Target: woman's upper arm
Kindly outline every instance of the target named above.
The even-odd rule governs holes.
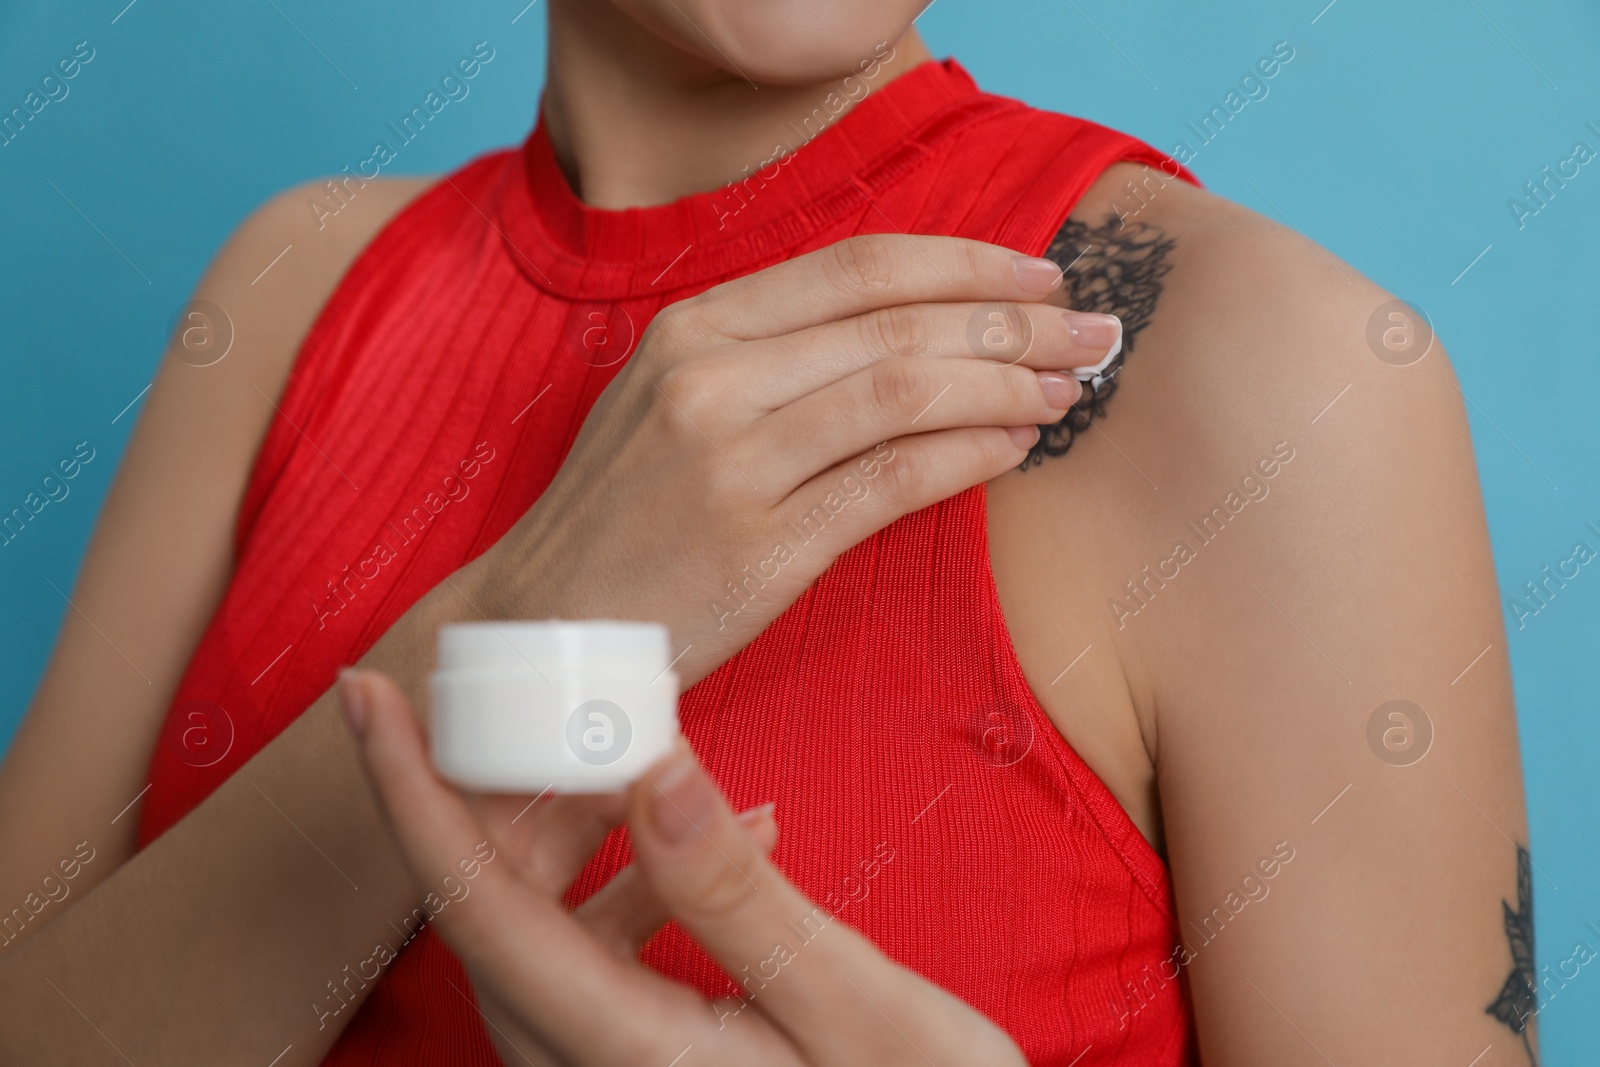
[[[1151,409],[1125,422],[1117,443],[1144,462],[1161,489],[1141,523],[1155,582],[1134,574],[1143,597],[1125,596],[1119,651],[1149,714],[1183,941],[1176,958],[1191,980],[1205,1060],[1220,1063],[1471,1061],[1491,1045],[1480,1065],[1526,1063],[1522,1034],[1490,1013],[1516,963],[1503,900],[1516,916],[1532,906],[1519,886],[1519,847],[1528,844],[1506,644],[1464,406],[1448,361],[1437,344],[1416,362],[1382,349],[1386,295],[1286,230],[1234,219],[1189,236],[1145,352],[1145,366],[1120,402]]]
[[[83,562],[52,658],[0,772],[0,900],[19,900],[82,840],[92,842],[98,861],[82,867],[81,890],[105,877],[133,851],[137,810],[111,822],[143,790],[150,751],[173,692],[230,576],[233,528],[250,467],[302,338],[343,271],[378,226],[421,186],[415,181],[369,184],[362,197],[319,232],[309,207],[310,187],[291,189],[259,208],[228,240],[202,279],[162,358]],[[224,357],[205,345],[210,338],[233,337]]]

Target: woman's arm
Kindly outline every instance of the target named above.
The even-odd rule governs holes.
[[[376,942],[396,940],[389,924],[403,921],[414,902],[409,880],[393,859],[347,735],[326,695],[186,817],[42,930],[0,956],[0,1061],[17,1063],[228,1062],[271,1062],[292,1043],[295,1049],[281,1064],[317,1063],[353,1012],[322,1026],[316,1011],[350,967],[369,957]],[[363,662],[386,664],[415,693],[430,659],[434,627],[455,618],[434,595],[404,616]]]
[[[1529,1064],[1533,1037],[1491,1015],[1516,959],[1503,904],[1532,913],[1526,884],[1519,887],[1519,849],[1528,844],[1507,649],[1465,406],[1447,357],[1419,316],[1288,230],[1253,219],[1217,222],[1214,237],[1195,239],[1193,267],[1175,266],[1168,314],[1196,342],[1148,377],[1171,374],[1192,388],[1164,383],[1151,402],[1170,416],[1162,432],[1188,455],[1153,475],[1172,488],[1156,508],[1148,552],[1170,554],[1157,538],[1188,539],[1199,556],[1127,623],[1124,644],[1133,673],[1152,701],[1163,809],[1205,1053],[1215,1062],[1478,1062],[1479,1066]],[[1230,519],[1209,544],[1185,530],[1220,503]],[[1190,269],[1211,279],[1188,288],[1178,273]],[[1279,461],[1273,479],[1255,467],[1263,458]]]
[[[9,913],[54,872],[69,897],[84,894],[132,855],[140,811],[133,801],[144,790],[150,753],[173,693],[230,577],[233,527],[250,468],[303,335],[348,264],[385,220],[424,185],[419,179],[376,182],[320,232],[306,203],[310,187],[287,190],[254,213],[224,245],[188,304],[199,317],[182,319],[162,361],[96,527],[71,598],[53,657],[0,769],[0,908]],[[57,900],[0,937],[0,955],[66,910]],[[70,882],[61,883],[58,867],[82,841],[94,854]],[[210,366],[204,346],[229,333],[233,340],[224,358]],[[56,596],[41,580],[42,595]]]
[[[302,337],[347,266],[382,224],[427,184],[419,179],[370,182],[337,221],[319,230],[307,205],[310,187],[287,190],[254,213],[223,246],[189,304],[204,318],[182,319],[147,397],[84,561],[52,660],[0,773],[0,901],[28,916],[0,934],[0,976],[6,1020],[0,1027],[7,1062],[123,1062],[117,1052],[158,1051],[161,1034],[236,1027],[251,1011],[219,1015],[211,998],[245,973],[286,982],[281,964],[242,936],[319,876],[287,851],[278,865],[285,881],[270,884],[230,860],[237,848],[273,849],[284,818],[262,803],[279,827],[239,810],[234,787],[183,833],[156,842],[135,869],[129,867],[151,749],[178,681],[229,578],[234,520],[251,465]],[[259,782],[290,808],[307,793],[303,783],[264,773]],[[231,331],[227,356],[212,365],[203,346]],[[165,1027],[151,1015],[153,1005],[171,1005],[175,1019]],[[192,951],[198,936],[217,939],[217,953]],[[300,929],[315,928],[319,908],[306,908]],[[184,1004],[203,1016],[183,1023]],[[302,753],[304,770],[315,772],[315,760]]]
[[[1025,670],[1070,739],[1108,766],[1137,811],[1145,781],[1156,782],[1184,943],[1159,970],[1135,976],[1116,1012],[1136,1013],[1154,992],[1185,974],[1193,990],[1203,1056],[1208,1063],[1439,1062],[1526,1065],[1525,1036],[1487,1010],[1500,1001],[1521,946],[1508,939],[1507,911],[1525,917],[1518,848],[1528,844],[1506,647],[1464,402],[1446,356],[1415,314],[1297,234],[1177,181],[1161,184],[1124,229],[1112,209],[1132,169],[1088,195],[1078,211],[1096,245],[1074,269],[1094,271],[1106,309],[1147,313],[1101,428],[996,493],[996,539],[1030,549],[1034,565],[1007,615],[1055,640],[1018,637]],[[1064,663],[1088,645],[1084,660],[1052,686]],[[1163,271],[1145,270],[1158,243]],[[1156,818],[1139,824],[1159,841]],[[1029,533],[1007,533],[1024,515]]]
[[[593,409],[553,483],[509,534],[419,601],[362,658],[361,665],[388,673],[418,703],[439,624],[466,617],[629,617],[661,620],[686,647],[675,668],[687,685],[709,673],[787,607],[838,554],[895,519],[1016,465],[1037,436],[1032,426],[1059,418],[1078,392],[1062,369],[1091,364],[1103,355],[1076,346],[1061,315],[1037,303],[1061,281],[1058,269],[1000,248],[947,238],[854,238],[715,288],[661,312]],[[0,1051],[20,1060],[87,1060],[109,1049],[134,1061],[231,1062],[284,1055],[283,1065],[316,1062],[350,1017],[324,1018],[330,987],[397,929],[420,894],[396,862],[344,733],[326,695],[169,832],[0,962]],[[726,628],[703,607],[732,573],[771,544],[791,516],[869,461],[885,475],[869,504],[829,527],[816,553],[795,561],[784,587]],[[961,329],[981,302],[1008,300],[1038,316],[1026,357],[1002,368],[973,357]],[[901,354],[885,319],[938,342],[913,357]]]

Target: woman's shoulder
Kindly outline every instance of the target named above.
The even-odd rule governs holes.
[[[1318,392],[1323,384],[1383,387],[1448,384],[1448,365],[1422,319],[1412,311],[1393,321],[1402,330],[1386,332],[1395,298],[1300,231],[1153,168],[1124,163],[1111,169],[1085,194],[1058,238],[1055,254],[1071,263],[1064,298],[1079,305],[1103,305],[1126,320],[1128,350],[1116,399],[1108,401],[1107,417],[1133,423],[1138,412],[1160,407],[1163,447],[1214,450],[1254,431],[1266,432],[1289,414],[1303,390],[1314,414],[1327,399]],[[1390,373],[1403,366],[1413,368],[1407,376]]]
[[[1359,597],[1387,556],[1371,549],[1370,538],[1415,523],[1414,509],[1426,506],[1470,533],[1482,525],[1463,403],[1447,358],[1423,318],[1305,235],[1203,189],[1135,163],[1109,169],[1081,199],[1051,249],[1067,276],[1060,303],[1123,317],[1124,347],[1113,389],[1075,432],[1051,428],[1027,466],[990,484],[991,548],[997,582],[1025,669],[1058,724],[1142,824],[1152,826],[1158,707],[1169,717],[1205,687],[1218,626],[1277,625],[1296,642],[1295,625],[1360,616]],[[1061,649],[1096,649],[1065,677],[1054,683]]]
[[[389,234],[402,230],[412,235],[419,227],[446,241],[458,216],[482,215],[479,201],[492,194],[511,150],[500,149],[479,155],[442,176],[361,177],[347,171],[293,186],[270,198],[244,219],[221,248],[195,295],[255,321],[261,341],[256,356],[269,362],[260,372],[282,386],[305,338],[326,304],[367,250]],[[427,259],[412,243],[406,260],[424,267]]]
[[[1243,456],[1330,433],[1349,436],[1340,446],[1346,456],[1403,448],[1422,426],[1465,432],[1462,397],[1447,357],[1423,315],[1295,228],[1148,167],[1126,164],[1113,168],[1091,187],[1061,231],[1054,254],[1067,265],[1063,300],[1074,307],[1115,312],[1125,320],[1125,350],[1114,391],[1101,406],[1099,423],[1100,451],[1115,456],[1105,437],[1137,448],[1152,479],[1177,485],[1226,479]],[[1065,455],[1040,465],[1074,481],[1096,475]],[[1159,507],[1171,507],[1183,493],[1168,493]],[[1128,474],[1132,452],[1119,465]]]
[[[242,491],[248,465],[275,412],[273,404],[282,391],[302,342],[326,302],[359,254],[398,212],[433,183],[427,177],[366,180],[335,217],[320,213],[317,206],[328,199],[333,180],[305,183],[276,194],[249,214],[223,243],[182,310],[158,371],[125,464],[139,464],[145,452],[182,451],[203,438],[216,453],[222,485]]]
[[[324,183],[306,183],[275,195],[247,216],[224,242],[178,315],[101,519],[102,526],[143,526],[145,513],[190,515],[193,527],[206,530],[205,542],[189,545],[188,560],[231,552],[231,531],[255,455],[277,411],[277,403],[306,333],[353,261],[392,217],[430,184],[427,178],[368,181],[357,199],[335,220],[318,220],[308,203]]]
[[[56,840],[86,824],[92,812],[117,809],[139,786],[170,699],[232,571],[233,530],[254,456],[276,412],[275,404],[303,336],[359,249],[427,182],[408,179],[367,183],[359,202],[321,231],[307,201],[316,187],[298,186],[262,204],[228,237],[182,310],[140,411],[82,565],[60,641],[7,761],[4,789],[16,796],[50,795],[51,818],[31,820],[32,841]],[[56,789],[56,758],[90,735],[100,739],[85,773],[66,791]],[[126,821],[119,835],[103,841],[115,864],[133,852],[136,821]],[[128,687],[122,671],[133,662],[148,685]]]
[[[430,178],[369,179],[336,219],[319,218],[312,205],[326,193],[327,182],[306,183],[280,192],[250,213],[224,242],[178,315],[121,466],[101,524],[142,521],[144,511],[186,514],[209,532],[206,545],[192,545],[192,556],[231,548],[222,534],[231,528],[253,459],[277,410],[276,405],[306,333],[356,257],[400,210],[430,184]]]
[[[264,202],[240,223],[218,253],[200,286],[234,296],[246,314],[257,305],[273,313],[287,327],[310,320],[357,256],[398,212],[438,180],[426,177],[379,178],[361,181],[345,177],[307,182],[282,191]]]
[[[1068,450],[1065,430],[1048,435],[1022,476],[1042,482],[1070,481],[1080,492],[1087,483],[1151,491],[1151,483],[1181,485],[1225,475],[1243,454],[1326,430],[1335,410],[1350,435],[1397,445],[1421,423],[1460,415],[1463,402],[1449,362],[1425,317],[1297,230],[1182,180],[1138,164],[1118,164],[1092,185],[1063,225],[1048,254],[1062,264],[1067,278],[1057,302],[1077,309],[1116,313],[1124,322],[1124,345],[1111,390],[1093,407],[1095,432],[1079,419]],[[1141,508],[1160,507],[1184,494],[1170,493],[1141,502]],[[1359,395],[1366,399],[1339,411],[1327,405]]]
[[[155,391],[184,392],[194,388],[229,394],[218,386],[234,379],[248,379],[254,391],[274,398],[279,394],[303,339],[326,302],[359,254],[392,219],[436,180],[421,176],[361,181],[332,178],[295,185],[271,197],[245,217],[221,246],[197,286],[167,350],[178,362],[206,373],[157,373]],[[209,346],[213,329],[231,339],[228,349],[218,357],[206,350],[192,351],[194,345]],[[259,437],[261,419],[241,418],[240,428]],[[344,199],[337,211],[326,210],[328,202],[339,203],[334,190],[342,191]],[[180,419],[188,404],[165,408]]]
[[[1124,349],[1113,390],[1099,406],[1091,428],[1068,434],[1047,434],[1028,469],[1008,477],[1025,510],[1063,508],[1062,520],[1097,527],[1079,531],[1123,569],[1135,561],[1128,553],[1157,547],[1150,539],[1172,540],[1275,450],[1321,456],[1322,475],[1262,509],[1260,536],[1273,538],[1322,510],[1328,500],[1355,492],[1370,502],[1381,483],[1405,482],[1407,457],[1468,442],[1463,399],[1448,359],[1424,317],[1301,232],[1158,170],[1123,163],[1108,170],[1080,200],[1051,251],[1067,272],[1060,302],[1080,309],[1113,312],[1124,320]],[[1101,611],[1108,594],[1127,594],[1120,568],[1117,581],[1099,590]],[[1101,521],[1087,521],[1085,503]]]

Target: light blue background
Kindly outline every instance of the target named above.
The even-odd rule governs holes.
[[[986,88],[1125,129],[1168,151],[1275,41],[1289,40],[1298,55],[1196,160],[1193,168],[1212,189],[1293,225],[1431,315],[1449,347],[1468,398],[1502,590],[1508,596],[1569,553],[1586,520],[1600,521],[1596,416],[1600,163],[1589,165],[1519,231],[1506,202],[1581,139],[1600,149],[1600,44],[1600,10],[1588,0],[1350,0],[1206,4],[1088,0],[940,0],[919,22],[935,54],[956,54]],[[255,0],[229,5],[181,0],[100,0],[82,5],[15,0],[0,6],[0,111],[9,111],[76,42],[88,39],[97,56],[0,156],[0,510],[14,507],[76,442],[88,439],[99,456],[0,556],[0,742],[9,738],[43,667],[66,604],[49,583],[68,590],[138,406],[114,420],[151,380],[169,321],[228,232],[274,191],[364,159],[388,120],[408,110],[475,41],[488,40],[498,55],[388,172],[436,172],[523,136],[534,112],[544,65],[543,6],[521,0],[454,2]],[[1580,938],[1600,949],[1600,860],[1596,847],[1600,571],[1586,569],[1520,632],[1509,618],[1536,861],[1551,881],[1537,880],[1540,959],[1554,963]],[[1540,1013],[1546,1064],[1590,1063],[1600,1042],[1600,970],[1589,966]]]

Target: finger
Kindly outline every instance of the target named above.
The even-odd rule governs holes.
[[[467,893],[454,900],[434,882],[437,872],[450,867],[464,843],[483,839],[461,795],[439,778],[429,763],[417,717],[393,681],[375,671],[345,671],[338,690],[387,821],[414,876],[425,888],[429,919],[468,966],[481,993],[494,997],[523,1019],[564,1062],[642,1062],[661,1055],[665,1063],[682,1045],[666,1050],[684,1028],[673,1020],[683,1003],[671,983],[608,953],[556,902],[531,891],[491,856],[483,861]]]
[[[671,914],[636,864],[629,864],[575,911],[575,915],[599,941],[624,958],[634,958],[646,942],[671,918]],[[767,804],[739,814],[738,819],[755,840],[762,853],[768,855],[777,842],[778,832],[773,805]]]
[[[849,1034],[860,1026],[881,1027],[865,1019],[871,1008],[850,996],[838,977],[847,974],[862,989],[882,988],[901,972],[860,935],[799,892],[769,862],[752,836],[743,828],[685,743],[652,768],[635,788],[628,824],[641,870],[674,917],[704,950],[743,986],[744,999],[751,999],[804,1047],[830,1047],[829,1030]],[[779,977],[759,974],[779,943],[790,947]]]
[[[459,792],[437,776],[427,754],[420,721],[405,697],[388,677],[376,671],[347,670],[341,674],[337,687],[344,712],[356,736],[361,757],[386,822],[419,889],[424,893],[442,893],[446,875],[458,882],[475,859],[481,865],[493,850],[486,846],[486,836]]]
[[[578,876],[613,829],[625,820],[627,799],[625,793],[560,795],[547,791],[538,795],[468,794],[467,801],[490,831],[493,839],[506,845],[508,864],[534,890],[552,898],[561,896]]]
[[[612,829],[623,821],[627,803],[626,794],[520,797],[462,794],[433,771],[418,717],[391,679],[377,671],[346,671],[340,682],[340,692],[348,707],[348,694],[360,695],[368,704],[362,752],[388,815],[409,861],[413,847],[422,848],[444,840],[444,833],[473,837],[467,853],[455,846],[454,865],[460,873],[473,868],[471,857],[481,858],[486,848],[502,860],[496,868],[497,875],[515,874],[538,893],[553,900],[561,896]],[[449,870],[438,871],[431,877],[414,868],[424,890],[440,891],[439,879]],[[441,857],[432,853],[416,852],[437,867]],[[479,817],[481,813],[506,820],[500,826]],[[414,829],[427,837],[403,836]]]
[[[735,458],[743,454],[774,484],[794,485],[881,442],[907,435],[962,427],[1039,425],[1057,422],[1080,397],[1083,385],[1067,374],[992,363],[984,360],[932,360],[896,357],[883,360],[760,418],[733,448]]]
[[[512,1008],[505,1004],[488,986],[488,982],[477,982],[469,970],[468,981],[471,991],[448,978],[456,993],[474,1005],[485,1022],[491,1040],[504,1065],[526,1064],[530,1067],[562,1067],[561,1063],[539,1034],[533,1031],[520,1020]]]
[[[896,520],[997,476],[1019,465],[1040,436],[1037,426],[1011,427],[971,427],[911,435],[884,442],[872,450],[818,474],[796,489],[776,510],[787,532],[783,545],[792,554],[817,561],[808,575],[820,574],[825,564]]]
[[[1022,255],[996,245],[954,237],[893,234],[870,234],[855,236],[716,287],[663,311],[672,320],[731,339],[771,337],[891,305],[962,301],[1038,301],[1061,286],[1062,270],[1051,261]]]
[[[740,363],[738,370],[749,378],[751,398],[756,406],[771,411],[875,363],[893,357],[942,358],[978,358],[1040,370],[1069,370],[1093,367],[1121,349],[1122,322],[1114,315],[1066,311],[1049,304],[1007,302],[894,305],[752,344],[750,349],[727,357]]]

